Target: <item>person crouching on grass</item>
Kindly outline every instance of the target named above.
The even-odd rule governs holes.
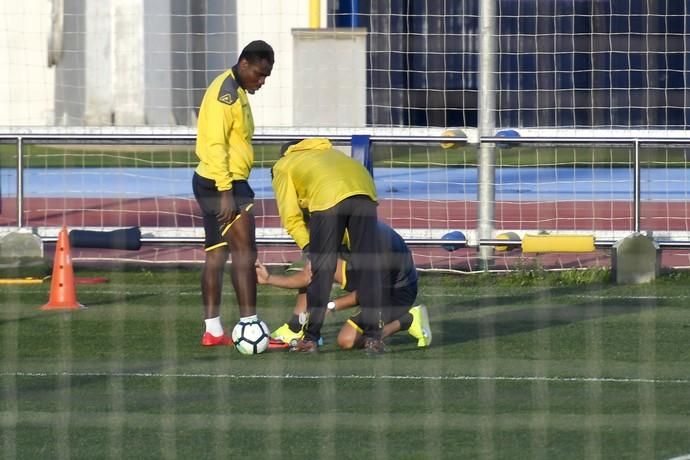
[[[432,338],[427,309],[424,305],[413,306],[416,299],[418,278],[411,252],[401,236],[385,223],[378,222],[376,236],[379,242],[380,248],[386,248],[382,253],[382,290],[388,291],[391,302],[390,308],[382,309],[383,321],[382,340],[400,331],[406,331],[417,340],[417,347],[426,347],[431,344]],[[287,344],[304,338],[303,326],[307,303],[305,289],[311,281],[311,269],[308,261],[300,272],[289,275],[270,274],[264,265],[257,261],[256,273],[258,284],[286,288],[299,289],[293,314],[289,321],[278,328],[271,335],[273,339]],[[351,264],[347,263],[350,255],[346,245],[341,245],[341,249],[338,257],[334,280],[348,293],[328,303],[328,313],[348,309],[358,305],[357,288],[353,281]],[[360,312],[356,312],[343,324],[337,337],[337,345],[343,349],[360,348],[364,347],[360,316]]]

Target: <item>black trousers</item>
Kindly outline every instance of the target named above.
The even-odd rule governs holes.
[[[305,329],[305,340],[319,340],[332,285],[333,276],[336,267],[339,247],[346,229],[349,236],[352,272],[356,278],[357,293],[362,312],[361,319],[362,328],[366,337],[380,338],[382,325],[381,310],[384,300],[382,296],[380,248],[377,239],[377,203],[365,196],[360,195],[347,198],[328,210],[311,212],[309,226],[310,231],[309,258],[311,263],[312,279],[307,289],[307,308],[309,319]]]

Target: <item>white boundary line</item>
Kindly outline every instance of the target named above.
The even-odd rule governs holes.
[[[613,377],[585,377],[511,376],[483,376],[461,375],[434,376],[394,375],[339,375],[335,374],[323,375],[267,374],[223,374],[132,372],[0,372],[1,377],[108,377],[141,378],[185,378],[241,380],[245,379],[282,380],[376,380],[380,379],[389,380],[447,381],[498,381],[525,382],[556,382],[589,383],[677,384],[690,384],[690,379],[625,378]]]

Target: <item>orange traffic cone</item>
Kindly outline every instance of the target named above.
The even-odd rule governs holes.
[[[74,274],[70,252],[70,245],[67,230],[64,226],[59,234],[55,252],[50,295],[48,303],[42,306],[40,310],[69,309],[78,309],[85,307],[77,301],[76,294]]]

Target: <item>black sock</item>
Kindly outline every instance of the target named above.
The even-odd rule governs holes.
[[[296,333],[300,331],[302,329],[302,325],[299,320],[299,315],[296,315],[294,313],[288,322],[288,326],[291,331]]]
[[[400,323],[400,331],[404,331],[408,330],[412,323],[413,319],[413,318],[412,314],[408,312],[398,319]]]

